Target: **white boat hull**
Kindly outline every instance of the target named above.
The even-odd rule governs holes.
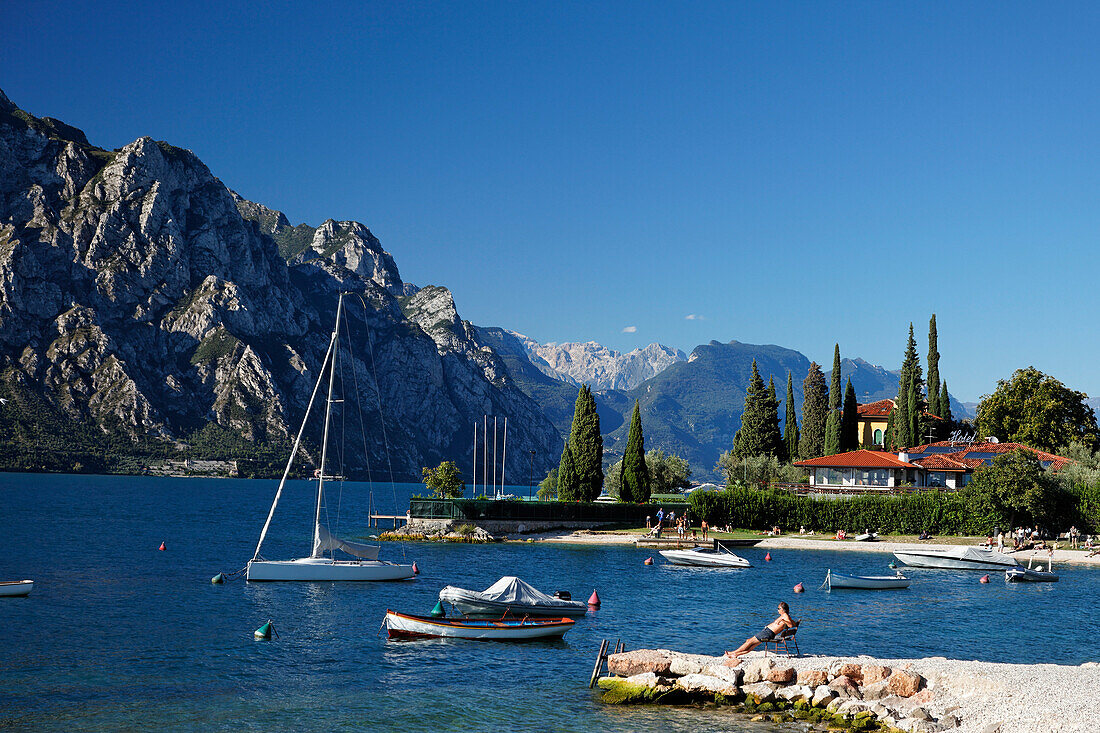
[[[22,580],[20,581],[12,581],[0,582],[0,597],[18,597],[27,596],[33,589],[35,583],[31,580]]]
[[[248,563],[246,579],[250,581],[298,581],[313,582],[336,581],[388,581],[408,579],[414,576],[413,565],[408,565],[369,560],[355,561],[334,561],[328,558],[303,558],[294,560],[278,561],[254,560]]]
[[[516,641],[553,638],[560,638],[574,625],[574,621],[561,617],[554,620],[528,621],[481,621],[446,619],[429,619],[388,611],[385,618],[388,634],[391,638],[454,638],[475,640]]]
[[[575,601],[574,605],[557,607],[500,602],[481,599],[472,599],[458,598],[451,595],[445,598],[442,593],[439,599],[452,605],[459,613],[469,616],[493,616],[498,617],[506,615],[552,617],[575,616],[583,616],[587,614],[588,606]]]
[[[827,584],[830,589],[903,589],[909,587],[911,581],[903,576],[854,576],[836,573],[829,571],[827,575]]]
[[[1018,568],[1011,568],[1006,571],[1006,581],[1011,582],[1055,582],[1059,580],[1059,576],[1055,573],[1050,571],[1042,571],[1029,568],[1020,567]]]
[[[659,553],[672,564],[690,566],[720,568],[747,568],[752,567],[748,560],[727,551],[717,552],[710,548],[699,548],[691,550],[664,550]]]
[[[895,551],[894,555],[898,560],[911,567],[924,568],[997,571],[1020,566],[1015,559],[999,552],[964,546],[957,549],[944,550],[928,548]]]

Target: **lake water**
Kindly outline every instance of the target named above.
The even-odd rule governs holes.
[[[885,572],[889,554],[775,551],[766,563],[762,549],[742,552],[756,567],[746,570],[702,570],[642,564],[653,551],[602,546],[385,544],[383,558],[418,562],[422,574],[413,581],[383,584],[210,584],[215,572],[239,570],[251,556],[276,484],[264,481],[0,474],[0,579],[35,579],[35,591],[26,599],[0,599],[0,728],[33,731],[109,730],[406,731],[488,730],[529,731],[761,731],[777,729],[728,712],[692,709],[614,708],[602,705],[586,685],[601,638],[623,639],[628,648],[665,647],[713,655],[732,648],[772,619],[777,600],[787,600],[805,624],[798,638],[804,652],[902,657],[932,656],[996,661],[1080,663],[1098,657],[1096,644],[1065,644],[1066,631],[1083,640],[1100,638],[1100,618],[1088,611],[1100,593],[1100,571],[1064,565],[1058,584],[978,584],[980,573],[910,570],[913,586],[901,592],[819,591],[826,569],[865,574]],[[562,588],[583,599],[596,587],[604,603],[557,643],[508,644],[453,641],[388,642],[379,630],[386,608],[427,613],[445,584],[482,589],[507,574],[516,574],[548,593]],[[263,553],[270,558],[302,556],[310,548],[312,488],[298,482],[289,488]],[[344,536],[366,535],[366,498],[350,486],[329,499],[330,528],[339,505]],[[414,486],[398,487],[396,512],[388,483],[378,490],[377,510],[403,514]],[[279,639],[255,643],[251,632],[271,618]],[[808,592],[795,596],[790,588],[801,580]]]

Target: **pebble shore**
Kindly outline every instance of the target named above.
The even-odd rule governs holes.
[[[953,660],[937,657],[918,659],[875,659],[868,657],[804,656],[790,658],[753,651],[734,668],[726,658],[686,654],[669,650],[638,650],[610,656],[608,665],[612,675],[599,681],[607,702],[628,704],[633,702],[685,704],[709,701],[742,706],[748,713],[776,718],[791,715],[799,719],[859,730],[899,730],[917,733],[952,731],[959,733],[1079,733],[1097,730],[1096,718],[1100,708],[1100,668],[1095,661],[1079,666],[1044,664],[1008,664]]]

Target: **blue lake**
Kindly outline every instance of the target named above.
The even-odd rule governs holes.
[[[1096,646],[1063,643],[1067,630],[1086,640],[1100,636],[1100,619],[1088,611],[1100,593],[1100,571],[1063,565],[1058,584],[978,584],[979,573],[909,570],[914,585],[904,592],[819,591],[826,569],[865,574],[885,572],[890,555],[846,552],[776,551],[766,563],[762,549],[742,552],[756,567],[746,570],[700,570],[642,563],[653,551],[602,546],[385,544],[383,558],[418,562],[422,574],[413,581],[384,584],[210,584],[212,574],[240,569],[253,551],[277,483],[258,481],[0,474],[0,579],[34,578],[37,587],[28,599],[0,599],[0,728],[32,731],[109,730],[408,730],[610,731],[775,730],[728,712],[690,709],[617,709],[601,705],[586,685],[601,638],[622,639],[628,648],[661,647],[715,654],[734,647],[774,617],[775,602],[786,599],[805,624],[799,638],[804,652],[899,657],[941,656],[994,661],[1079,663],[1096,658]],[[597,588],[604,603],[559,642],[518,645],[454,641],[388,642],[379,629],[386,608],[427,613],[444,584],[480,589],[511,573],[546,591],[568,590],[581,599]],[[263,553],[269,558],[296,557],[309,551],[313,489],[295,482],[281,505]],[[328,498],[329,525],[350,537],[366,535],[367,492],[351,484]],[[378,486],[375,507],[382,513],[403,513],[414,486]],[[272,619],[279,639],[255,643],[251,631]],[[808,592],[795,596],[790,588],[801,580]]]

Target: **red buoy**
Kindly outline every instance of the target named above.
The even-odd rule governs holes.
[[[771,559],[770,552],[768,552],[765,557],[765,561],[771,561]]]
[[[164,551],[166,550],[166,546],[164,541],[163,540],[158,549],[160,551]]]
[[[414,575],[418,575],[419,574],[419,570],[416,562],[414,561],[412,568]]]
[[[594,588],[593,592],[588,601],[588,606],[599,607],[601,604],[600,598]]]
[[[652,565],[653,563],[653,559],[654,558],[650,557],[645,559],[644,564],[647,565]]]
[[[803,584],[800,582],[793,587],[793,591],[796,593],[801,593],[805,591]]]
[[[990,582],[990,577],[987,573],[987,575],[982,576],[979,581],[979,582],[984,584]]]

